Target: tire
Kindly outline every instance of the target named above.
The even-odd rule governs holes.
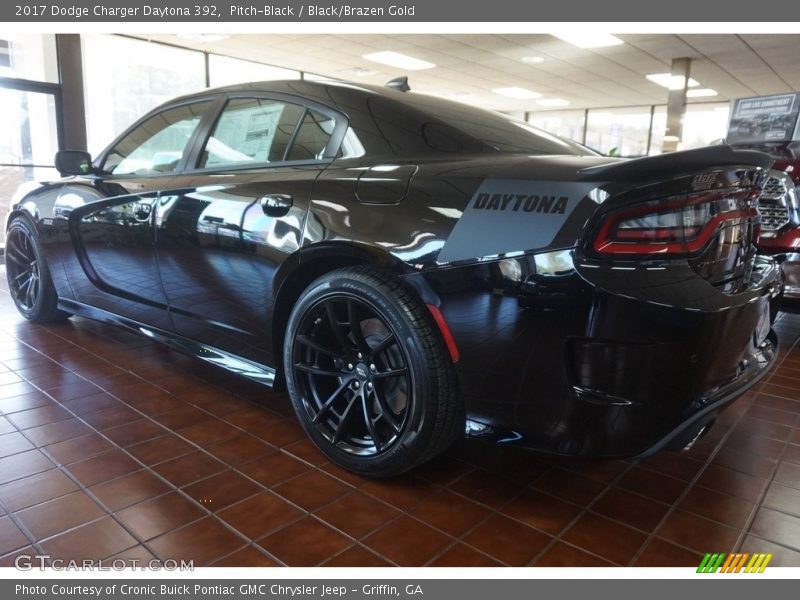
[[[58,298],[44,254],[43,250],[33,227],[26,218],[17,216],[11,221],[6,233],[5,259],[7,280],[10,293],[20,314],[25,318],[36,323],[49,323],[64,320],[70,316],[57,308]]]
[[[452,362],[430,313],[414,292],[398,279],[384,272],[367,267],[337,269],[317,279],[301,295],[288,320],[283,355],[287,387],[298,419],[315,444],[335,463],[353,472],[370,477],[388,477],[398,475],[436,456],[464,433],[465,417]]]

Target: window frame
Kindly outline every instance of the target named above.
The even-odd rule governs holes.
[[[136,121],[109,144],[93,161],[93,165],[101,178],[110,180],[125,179],[144,179],[166,177],[173,177],[183,172],[195,146],[197,137],[201,134],[208,125],[208,121],[218,113],[221,97],[219,93],[183,98],[164,104],[149,112]],[[184,147],[182,155],[174,170],[163,173],[131,174],[115,174],[104,170],[104,166],[109,155],[116,147],[122,141],[136,129],[155,116],[173,109],[203,102],[208,102],[208,108],[201,118],[195,130]]]
[[[249,91],[223,93],[218,101],[214,118],[205,125],[201,135],[196,136],[182,173],[186,174],[221,173],[278,168],[290,166],[323,165],[330,164],[336,157],[349,125],[349,121],[343,114],[324,105],[301,96],[278,93]],[[246,99],[269,100],[297,105],[302,109],[284,153],[284,158],[290,154],[300,126],[309,110],[313,110],[331,118],[336,124],[321,159],[288,160],[240,165],[226,165],[207,167],[197,167],[206,144],[229,102],[237,99]]]
[[[172,177],[185,174],[222,173],[293,166],[320,165],[330,164],[336,157],[349,127],[349,119],[342,113],[318,102],[297,95],[269,92],[247,91],[214,92],[176,99],[160,106],[141,117],[112,141],[93,161],[98,176],[103,179],[112,180],[142,179]],[[197,167],[202,152],[218,121],[229,102],[236,99],[263,99],[299,105],[303,110],[298,121],[299,126],[310,108],[333,119],[335,123],[333,132],[325,149],[323,158],[315,160],[298,160],[215,167]],[[110,152],[130,133],[149,119],[163,112],[179,107],[210,100],[209,107],[184,148],[183,155],[173,171],[165,173],[117,175],[101,170]],[[297,124],[286,150],[285,157],[289,154],[298,129]]]

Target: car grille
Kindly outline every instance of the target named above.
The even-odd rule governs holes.
[[[783,200],[786,193],[788,192],[784,181],[776,177],[770,177],[765,185],[762,198],[777,200]]]
[[[761,215],[761,224],[762,230],[769,231],[777,230],[779,229],[789,222],[789,213],[787,208],[783,206],[764,206],[759,206],[759,211]]]
[[[789,209],[786,203],[787,188],[784,181],[776,177],[770,177],[765,186],[759,204],[759,211],[761,215],[761,225],[762,231],[774,231],[779,229],[790,222],[790,218]]]

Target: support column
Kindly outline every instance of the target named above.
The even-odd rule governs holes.
[[[677,89],[670,89],[668,95],[666,130],[661,150],[666,153],[676,151],[682,135],[682,123],[686,106],[686,94],[690,77],[691,59],[687,58],[674,58],[671,63],[671,74],[674,81],[682,77],[683,85]]]
[[[87,150],[87,138],[85,112],[82,57],[80,36],[76,34],[56,34],[56,42],[61,88],[61,99],[63,130],[63,149],[82,150]]]

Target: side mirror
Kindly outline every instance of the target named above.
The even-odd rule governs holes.
[[[56,153],[55,158],[55,168],[63,175],[86,175],[92,173],[93,169],[91,155],[86,152],[74,150],[64,150]]]

